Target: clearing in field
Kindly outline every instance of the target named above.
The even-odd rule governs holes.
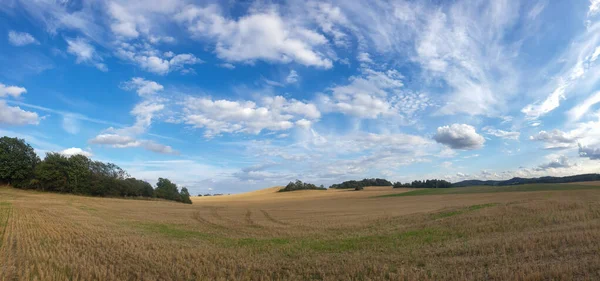
[[[375,279],[412,280],[600,280],[600,185],[561,185],[521,186],[519,190],[484,187],[460,188],[437,191],[369,187],[362,191],[334,190],[278,193],[276,188],[229,196],[193,198],[193,205],[166,202],[82,197],[26,191],[0,186],[0,280],[370,280]]]

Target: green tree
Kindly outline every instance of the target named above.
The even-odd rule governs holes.
[[[192,202],[190,198],[190,195],[187,188],[186,187],[182,187],[180,194],[181,202],[188,204],[192,204]]]
[[[90,194],[90,187],[91,175],[90,166],[91,160],[85,156],[81,155],[73,155],[68,158],[67,177],[68,191],[77,194]]]
[[[27,182],[33,178],[36,165],[41,161],[31,146],[22,139],[6,137],[2,137],[0,140],[0,182],[11,184],[17,187],[22,187]]]
[[[72,192],[72,186],[69,185],[69,177],[68,172],[69,160],[64,156],[58,153],[47,153],[45,159],[40,164],[36,166],[35,173],[36,179],[39,179],[39,184],[42,190],[61,192]]]
[[[156,197],[164,199],[177,201],[181,201],[181,197],[178,190],[177,185],[173,183],[169,180],[164,178],[159,178],[156,186],[155,193]]]

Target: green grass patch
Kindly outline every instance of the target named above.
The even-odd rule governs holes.
[[[80,205],[82,206],[78,206],[78,208],[84,211],[91,212],[97,212],[98,210],[94,208],[88,207],[90,206]]]
[[[11,207],[12,205],[12,203],[8,202],[0,202],[0,207]]]
[[[208,234],[196,231],[185,229],[175,225],[170,224],[156,223],[127,223],[127,224],[135,227],[149,233],[153,233],[161,235],[169,238],[178,239],[197,238],[206,239],[212,237]]]
[[[497,203],[487,203],[489,204],[484,204],[474,205],[456,210],[449,211],[436,213],[435,213],[430,216],[434,219],[438,219],[450,217],[466,213],[472,211],[474,211],[490,207],[496,206],[499,204]]]
[[[489,193],[502,192],[520,192],[543,191],[575,190],[588,189],[600,189],[600,185],[597,186],[591,185],[561,184],[527,184],[525,185],[501,186],[476,186],[468,187],[446,188],[425,188],[402,193],[391,194],[378,196],[375,197],[398,197],[411,196],[434,195],[461,194]]]
[[[417,247],[443,242],[452,239],[462,238],[461,234],[438,228],[432,228],[431,227],[384,235],[375,235],[333,239],[311,239],[301,240],[296,246],[301,249],[305,249],[317,252],[336,253],[352,252],[362,250],[385,249],[393,249]]]

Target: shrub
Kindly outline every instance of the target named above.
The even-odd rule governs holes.
[[[284,188],[278,191],[280,192],[284,192],[300,190],[326,190],[326,188],[322,185],[318,187],[316,185],[308,183],[304,183],[299,180],[294,181],[296,182],[291,182]]]

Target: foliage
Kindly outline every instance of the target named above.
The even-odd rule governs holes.
[[[435,179],[431,180],[428,180],[430,179],[422,181],[418,180],[414,181],[411,183],[407,183],[401,184],[403,183],[399,182],[394,183],[393,187],[396,188],[408,187],[411,188],[448,188],[453,186],[450,182],[443,180],[439,180]]]
[[[0,138],[0,183],[4,183],[11,184],[15,186],[22,186],[29,182],[33,178],[35,167],[40,161],[33,148],[22,139],[6,137],[7,136]]]
[[[548,183],[566,183],[577,182],[596,181],[600,181],[600,174],[581,174],[579,175],[568,176],[562,177],[554,177],[526,178],[522,178],[516,177],[509,180],[500,181],[494,180],[489,180],[485,181],[479,180],[467,180],[455,183],[451,186],[455,187],[478,186],[484,185],[491,186],[499,186],[518,185],[525,184]]]
[[[192,202],[190,198],[190,195],[187,188],[186,187],[182,187],[180,194],[181,202],[184,203],[188,204],[192,204]]]
[[[339,189],[356,189],[357,187],[378,186],[392,186],[393,184],[387,180],[383,179],[375,178],[371,178],[373,179],[364,179],[360,181],[353,180],[342,182],[344,183],[338,184],[334,184],[330,186],[330,188]]]
[[[322,185],[317,187],[316,185],[308,183],[305,183],[299,180],[294,181],[296,182],[291,182],[284,188],[278,191],[280,192],[284,192],[300,190],[326,190],[326,188]]]
[[[0,139],[0,182],[4,182],[20,188],[28,188],[46,191],[96,196],[127,197],[157,197],[191,204],[188,191],[185,187],[179,192],[176,185],[172,183],[167,179],[159,179],[157,191],[148,182],[130,177],[123,169],[112,163],[105,163],[98,161],[94,161],[84,155],[75,155],[68,157],[59,153],[48,152],[43,161],[38,158],[32,147],[20,139],[4,137]]]

